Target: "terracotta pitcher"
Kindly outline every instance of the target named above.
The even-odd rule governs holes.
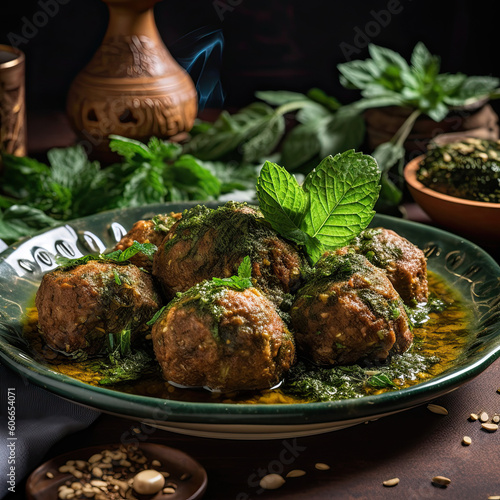
[[[146,141],[151,136],[175,139],[178,134],[191,130],[197,113],[197,95],[195,87],[189,75],[173,58],[165,46],[158,32],[154,18],[153,6],[159,0],[104,0],[108,6],[110,15],[108,28],[101,45],[87,66],[77,75],[70,88],[67,100],[67,113],[72,125],[90,156],[99,157],[109,157],[108,135],[115,134]]]

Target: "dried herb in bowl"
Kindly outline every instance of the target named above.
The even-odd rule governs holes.
[[[467,139],[450,143],[430,149],[423,160],[417,174],[417,180],[427,187],[441,193],[459,198],[490,203],[500,203],[500,141],[485,140],[474,138]]]

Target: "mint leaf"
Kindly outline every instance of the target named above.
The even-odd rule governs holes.
[[[292,102],[301,101],[307,97],[304,94],[296,92],[281,90],[272,91],[274,90],[267,91],[256,91],[255,96],[260,99],[271,105],[278,106]]]
[[[305,245],[305,238],[303,233],[300,228],[302,223],[303,218],[308,206],[308,201],[307,196],[299,185],[295,177],[289,173],[282,167],[270,162],[266,162],[261,171],[257,183],[257,193],[260,208],[266,219],[275,230],[287,238],[299,244]]]
[[[0,209],[0,238],[8,243],[12,243],[21,238],[32,235],[39,231],[48,227],[59,226],[60,222],[48,216],[41,210],[24,205],[17,205],[15,204],[2,211]]]
[[[242,291],[253,286],[251,278],[251,273],[252,269],[250,257],[246,256],[243,260],[238,269],[238,275],[227,278],[220,278],[214,277],[211,281],[213,285],[218,286],[222,286],[232,288],[239,291]]]
[[[305,178],[304,189],[309,195],[309,208],[302,222],[301,227],[311,238],[316,238],[327,248],[338,248],[345,245],[368,225],[374,215],[373,208],[378,197],[380,173],[376,162],[372,157],[350,150],[334,157],[328,156]]]
[[[252,269],[251,261],[249,256],[245,256],[238,269],[238,277],[239,277],[243,279],[250,278]]]
[[[296,243],[305,247],[312,262],[316,262],[325,250],[339,248],[345,245],[368,225],[374,214],[373,208],[378,197],[380,174],[376,161],[371,157],[351,150],[341,154],[326,157],[319,166],[307,175],[303,187],[299,186],[295,178],[282,167],[267,161],[261,171],[257,184],[257,192],[260,208],[265,218],[278,233]]]
[[[93,254],[86,255],[75,259],[71,259],[61,256],[56,256],[56,262],[58,266],[64,268],[73,267],[84,264],[94,260],[116,262],[120,263],[128,260],[135,255],[140,252],[152,259],[154,254],[157,249],[156,245],[149,243],[141,243],[134,241],[132,245],[124,250],[118,250],[104,254],[93,255]]]

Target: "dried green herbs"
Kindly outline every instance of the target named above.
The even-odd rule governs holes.
[[[469,138],[464,140],[450,143],[430,150],[422,162],[417,174],[417,179],[428,188],[450,196],[476,201],[494,203],[500,203],[500,141],[483,140],[475,138]]]

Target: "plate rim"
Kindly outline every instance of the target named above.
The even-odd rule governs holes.
[[[37,385],[67,399],[67,391],[74,388],[72,401],[104,411],[116,411],[116,403],[123,403],[121,415],[133,418],[149,418],[156,412],[155,420],[192,423],[200,422],[209,423],[281,425],[280,419],[286,417],[299,424],[342,421],[347,417],[358,418],[360,414],[358,402],[362,402],[362,415],[368,419],[382,413],[399,410],[424,403],[456,388],[480,374],[500,356],[500,342],[484,355],[470,364],[466,364],[450,373],[445,372],[432,379],[402,390],[353,399],[324,402],[281,404],[235,404],[190,402],[170,400],[115,391],[102,387],[92,386],[42,366],[29,367],[28,359],[18,347],[6,343],[0,335],[0,358],[7,366]],[[414,227],[431,235],[453,240],[480,254],[486,263],[500,275],[500,266],[486,251],[471,241],[443,230],[413,221],[377,214],[375,220],[380,225],[385,223]],[[119,217],[125,212],[129,213],[133,211],[152,212],[174,206],[193,206],[199,204],[211,205],[206,202],[176,202],[170,203],[146,205],[132,209],[113,210],[66,222],[60,226],[84,225],[90,219],[105,219],[109,216]],[[33,238],[26,238],[16,243],[0,254],[0,264],[21,245],[28,243]],[[97,402],[97,407],[87,393],[89,390],[105,399]],[[55,228],[36,233],[42,235]],[[214,206],[221,202],[212,202]]]

